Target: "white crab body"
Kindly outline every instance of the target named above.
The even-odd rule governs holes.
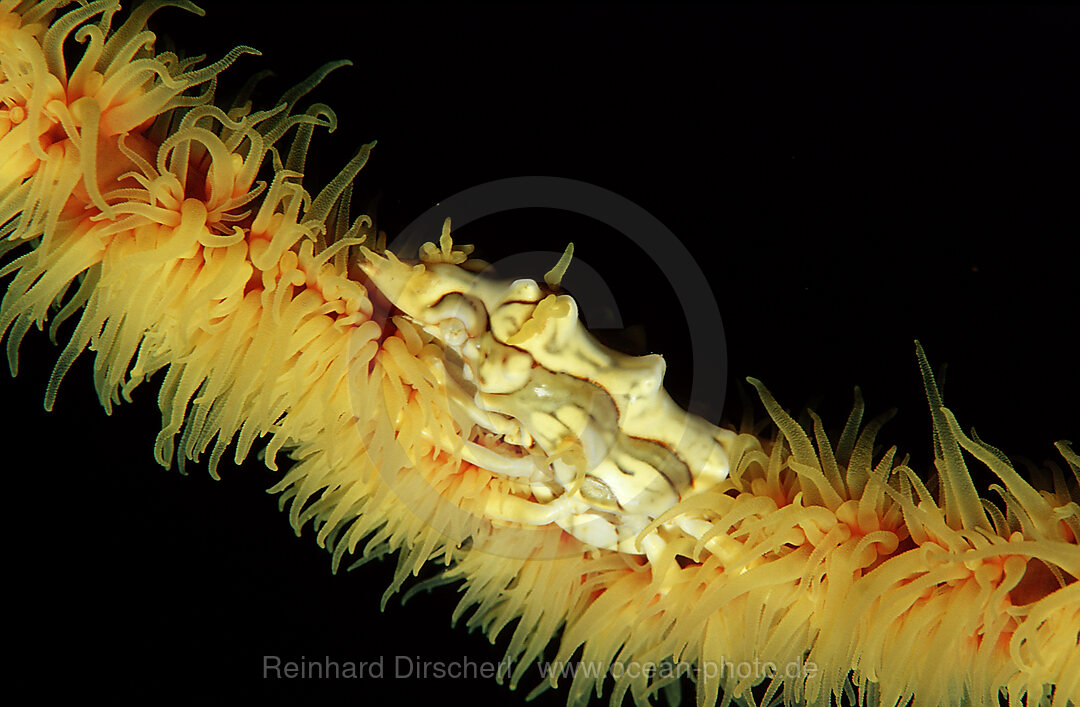
[[[401,313],[434,338],[444,349],[442,368],[448,399],[460,437],[432,440],[469,463],[521,482],[529,496],[503,495],[490,502],[487,511],[494,520],[525,525],[556,524],[586,544],[621,552],[652,555],[664,544],[656,532],[641,534],[660,516],[685,497],[706,490],[729,475],[728,451],[736,435],[682,410],[662,387],[666,364],[660,355],[630,356],[601,345],[580,323],[577,304],[570,295],[548,292],[533,280],[498,281],[464,268],[465,252],[453,248],[446,228],[439,248],[426,243],[419,264],[404,263],[392,254],[361,249],[360,268]]]

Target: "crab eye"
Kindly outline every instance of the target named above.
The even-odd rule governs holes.
[[[459,292],[449,292],[430,307],[430,316],[439,322],[440,337],[453,345],[460,345],[465,339],[455,343],[442,336],[444,322],[455,320],[466,337],[472,337],[479,336],[487,327],[488,318],[486,309],[483,303],[478,299]],[[460,336],[456,329],[451,329],[455,338]]]
[[[460,347],[464,345],[468,338],[468,332],[465,324],[462,320],[452,317],[441,320],[438,325],[439,331],[439,338],[448,345],[454,347]]]
[[[506,292],[505,297],[505,302],[513,302],[536,303],[543,299],[545,295],[536,281],[526,278],[522,278],[512,282]]]

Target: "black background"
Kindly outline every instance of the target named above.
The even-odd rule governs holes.
[[[946,397],[962,423],[1007,452],[1039,459],[1055,456],[1052,441],[1077,436],[1076,322],[1078,110],[1076,77],[1079,13],[1073,9],[822,9],[461,7],[357,8],[350,3],[310,3],[278,9],[263,3],[218,2],[201,21],[172,8],[160,12],[155,27],[189,52],[219,57],[235,44],[255,45],[265,56],[241,58],[220,86],[221,96],[262,67],[279,72],[260,95],[264,105],[323,62],[346,57],[356,65],[332,74],[312,98],[333,105],[341,124],[334,136],[317,135],[309,161],[310,188],[331,177],[364,141],[380,141],[357,185],[357,208],[373,207],[380,228],[392,235],[434,204],[468,187],[506,177],[545,175],[581,180],[621,194],[657,217],[690,249],[709,279],[723,315],[729,361],[727,418],[738,416],[736,381],[756,375],[791,409],[811,404],[837,426],[849,410],[853,385],[862,385],[871,414],[897,405],[901,413],[881,434],[925,470],[932,454],[929,422],[913,352],[918,337],[936,365],[949,364]],[[92,392],[88,356],[70,372],[51,415],[40,406],[56,350],[34,331],[23,344],[21,376],[2,381],[8,506],[17,512],[7,534],[14,618],[32,622],[22,648],[38,691],[130,700],[231,702],[243,697],[308,704],[379,701],[517,704],[538,680],[533,671],[517,695],[489,680],[266,681],[261,678],[262,656],[361,661],[404,654],[427,660],[499,660],[506,645],[450,626],[453,589],[377,609],[391,563],[336,575],[310,532],[297,539],[266,490],[277,478],[253,460],[214,483],[199,465],[187,478],[154,465],[151,446],[159,424],[154,384],[106,419]],[[688,327],[665,279],[644,254],[606,227],[573,214],[526,210],[477,221],[458,234],[490,261],[521,250],[561,250],[569,239],[616,293],[624,323],[644,326],[649,349],[666,355],[672,394],[684,400],[691,384]],[[564,690],[540,701],[562,704]]]

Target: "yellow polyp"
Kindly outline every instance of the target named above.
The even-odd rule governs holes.
[[[555,287],[560,286],[563,278],[571,263],[574,250],[574,245],[571,241],[567,246],[555,266],[544,275],[544,281],[550,287]]]
[[[447,219],[443,230],[447,237],[440,240],[440,244],[437,248],[433,243],[427,242],[422,245],[419,254],[420,262],[426,264],[435,264],[439,263],[458,264],[465,262],[467,257],[465,252],[454,247],[453,243],[448,238],[449,219]]]

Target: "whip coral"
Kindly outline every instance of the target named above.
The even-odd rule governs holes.
[[[453,617],[492,638],[510,636],[497,678],[515,687],[560,688],[572,704],[609,690],[613,703],[677,697],[683,677],[662,667],[689,665],[698,703],[771,702],[826,704],[843,699],[889,704],[993,704],[1002,699],[1063,705],[1080,700],[1080,506],[1080,460],[1066,441],[1057,443],[1058,459],[1030,472],[956,420],[921,348],[917,357],[933,427],[933,457],[923,465],[879,443],[888,414],[866,421],[860,393],[845,425],[833,433],[813,411],[796,421],[757,379],[749,379],[774,431],[746,420],[736,432],[683,413],[660,386],[664,363],[656,356],[628,357],[600,346],[578,322],[576,301],[560,290],[558,267],[543,287],[529,280],[495,284],[446,228],[417,254],[389,252],[369,217],[350,214],[354,179],[370,158],[374,142],[359,148],[326,185],[314,191],[307,152],[315,130],[338,127],[335,112],[304,97],[341,64],[326,64],[261,110],[250,103],[251,85],[229,104],[215,104],[219,75],[252,48],[238,47],[209,62],[158,49],[145,25],[153,13],[170,5],[196,12],[190,2],[150,2],[120,16],[117,3],[105,0],[62,10],[57,3],[0,2],[0,69],[3,77],[0,143],[3,276],[8,278],[0,319],[13,373],[30,328],[71,329],[45,391],[45,407],[63,406],[66,374],[84,350],[93,354],[93,380],[107,413],[153,380],[163,420],[152,452],[162,465],[204,462],[215,479],[228,463],[257,455],[275,476],[272,486],[298,535],[310,528],[335,567],[396,553],[396,568],[383,597],[455,583],[463,591]],[[753,314],[759,333],[732,344],[794,357],[828,342],[783,333],[790,306]],[[541,681],[531,671],[541,659],[600,668]],[[873,349],[873,342],[847,336],[846,346]],[[998,500],[979,498],[985,479]],[[310,622],[324,609],[300,607]],[[977,486],[968,467],[985,467]]]

